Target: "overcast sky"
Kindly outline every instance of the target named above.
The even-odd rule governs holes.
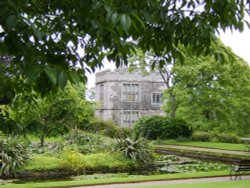
[[[249,29],[246,27],[244,31],[241,33],[237,31],[230,32],[232,31],[228,30],[225,33],[221,32],[219,37],[220,37],[223,43],[227,46],[231,47],[231,48],[235,54],[236,54],[242,58],[250,65],[250,29]],[[88,78],[88,87],[90,88],[95,86],[95,78],[94,74],[87,74]],[[111,63],[108,63],[105,65],[105,69],[112,68],[116,67]]]
[[[220,36],[221,39],[223,43],[227,46],[231,47],[235,54],[236,54],[241,57],[250,65],[250,30],[246,28],[245,29],[242,33],[234,31],[233,33],[230,31],[225,32],[227,33],[222,33]]]

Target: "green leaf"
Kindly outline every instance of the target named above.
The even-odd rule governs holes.
[[[111,17],[111,20],[113,24],[117,24],[118,18],[118,14],[117,13],[113,13]]]
[[[42,68],[38,66],[27,66],[27,67],[24,71],[27,78],[27,81],[30,83],[34,82],[40,75],[42,71]]]
[[[44,70],[47,75],[53,84],[56,85],[57,77],[57,73],[55,69],[48,66],[46,66]]]
[[[59,85],[62,89],[65,88],[66,84],[67,86],[67,76],[68,75],[64,74],[64,72],[61,72],[59,76],[59,81],[58,79],[59,83],[58,82]]]
[[[34,24],[35,23],[33,23],[28,19],[24,18],[24,19],[28,25],[30,25],[32,30],[33,30],[34,33],[36,37],[40,40],[42,39],[42,32],[39,31]]]
[[[6,20],[6,24],[8,29],[11,30],[16,26],[19,20],[18,21],[18,16],[14,15],[9,16]]]
[[[78,72],[71,72],[73,71],[67,73],[69,79],[71,83],[79,83],[80,81],[80,79],[77,73]]]
[[[120,20],[122,27],[124,31],[128,32],[128,31],[130,27],[132,22],[131,23],[131,19],[130,16],[129,16],[125,14],[124,13],[121,17],[121,20]]]

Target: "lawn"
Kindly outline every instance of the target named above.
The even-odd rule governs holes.
[[[138,182],[154,180],[158,180],[177,179],[187,178],[202,177],[208,177],[215,176],[228,175],[229,171],[215,171],[213,172],[190,172],[174,174],[153,175],[147,176],[139,176],[131,177],[117,178],[101,179],[97,179],[72,181],[68,181],[48,182],[33,183],[19,184],[12,184],[0,185],[0,188],[24,188],[22,187],[29,188],[38,188],[53,187],[64,186],[85,185],[91,185],[106,184],[111,183],[132,182]]]
[[[144,186],[136,186],[136,188],[171,188],[206,188],[250,188],[250,180],[243,180],[239,181],[234,181],[222,182],[218,182],[200,183],[195,183],[177,184],[168,184],[162,185]]]
[[[175,145],[181,145],[197,147],[211,148],[227,150],[244,151],[245,147],[245,145],[243,144],[224,143],[214,142],[201,142],[189,141],[185,142],[179,141],[169,140],[165,140],[167,141],[162,141],[159,143],[157,144],[162,144],[162,145],[166,144]]]

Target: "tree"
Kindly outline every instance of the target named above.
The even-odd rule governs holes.
[[[19,133],[22,134],[34,134],[40,137],[41,146],[44,146],[44,141],[45,137],[49,137],[53,136],[62,135],[66,133],[70,130],[77,128],[78,125],[82,123],[88,123],[94,120],[94,108],[93,103],[89,102],[84,99],[85,95],[84,85],[80,85],[74,86],[68,85],[63,92],[61,91],[55,94],[48,95],[44,98],[38,97],[34,101],[28,102],[23,100],[23,98],[17,99],[16,101],[9,110],[10,116],[14,121],[23,126]]]
[[[187,1],[171,0],[128,0],[124,1],[112,0],[74,0],[70,1],[64,0],[43,1],[33,0],[22,0],[18,1],[2,0],[0,4],[0,55],[11,57],[10,62],[0,67],[6,68],[1,76],[1,89],[0,98],[10,102],[16,94],[34,90],[44,95],[60,88],[64,88],[69,80],[73,83],[86,80],[84,73],[103,65],[104,58],[115,62],[118,67],[122,62],[126,64],[129,56],[135,51],[136,46],[144,52],[151,50],[158,56],[165,59],[162,64],[182,56],[178,47],[179,45],[190,46],[196,55],[202,52],[221,58],[221,54],[214,51],[210,47],[211,42],[215,42],[215,33],[228,28],[243,31],[245,12],[249,13],[250,0],[222,0],[218,1],[206,0],[191,0]],[[80,46],[83,50],[83,55],[77,52]]]
[[[185,58],[178,58],[173,61],[162,64],[163,58],[156,56],[152,51],[144,54],[139,51],[136,56],[130,59],[131,63],[129,69],[132,71],[140,71],[144,74],[148,74],[148,72],[153,71],[151,65],[154,64],[154,70],[160,73],[166,86],[166,90],[164,94],[164,110],[169,118],[179,118],[184,120],[191,125],[197,130],[207,131],[212,130],[220,132],[222,131],[235,132],[242,135],[250,133],[249,124],[250,107],[249,103],[250,83],[250,66],[228,48],[226,48],[219,40],[211,46],[216,51],[222,54],[225,63],[223,64],[214,57],[208,56],[203,53],[199,56],[195,55],[191,49],[183,46],[178,47]],[[225,51],[221,49],[227,49],[227,53],[231,53],[230,57],[234,56],[232,60],[229,56],[223,55]]]
[[[250,105],[250,66],[239,57],[235,57],[236,61],[231,62],[227,59],[228,63],[224,64],[221,64],[214,59],[208,56],[195,57],[191,52],[186,49],[183,53],[186,55],[185,62],[181,63],[177,61],[172,69],[172,73],[174,76],[175,83],[171,88],[170,92],[175,95],[175,101],[172,101],[168,89],[165,94],[167,102],[164,109],[167,113],[171,113],[171,103],[175,102],[177,107],[175,110],[176,117],[181,118],[193,126],[196,130],[226,132],[234,132],[243,135],[250,134],[249,125]]]

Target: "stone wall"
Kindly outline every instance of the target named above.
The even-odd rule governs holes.
[[[101,118],[105,120],[112,119],[118,124],[122,124],[122,115],[124,110],[132,110],[139,111],[140,116],[151,115],[161,115],[165,114],[161,110],[161,105],[157,104],[152,104],[152,93],[160,93],[164,91],[165,85],[160,75],[156,73],[144,76],[137,72],[131,73],[123,69],[118,69],[114,71],[108,70],[96,74],[96,100],[100,102],[100,107],[97,112],[97,115]],[[139,101],[127,102],[122,100],[122,90],[123,84],[139,84]]]

